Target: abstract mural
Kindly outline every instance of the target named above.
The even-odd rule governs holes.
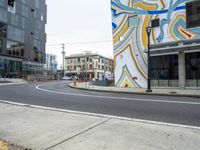
[[[114,42],[114,56],[115,78],[115,82],[116,86],[121,87],[129,87],[146,88],[147,84],[147,54],[144,52],[147,47],[147,40],[146,27],[150,25],[151,20],[159,18],[160,22],[160,26],[156,28],[152,28],[152,31],[150,37],[150,44],[157,44],[169,42],[200,38],[200,28],[196,28],[186,29],[186,2],[190,2],[192,0],[111,0],[112,14],[113,44]],[[130,20],[132,25],[130,27]],[[130,19],[132,17],[132,22]]]

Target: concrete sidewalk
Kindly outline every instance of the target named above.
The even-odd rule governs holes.
[[[42,108],[32,108],[35,106],[23,106],[0,103],[0,139],[29,148],[37,150],[51,149],[52,150],[190,150],[199,150],[200,144],[200,128],[184,127],[160,124],[115,118],[96,115],[88,115],[88,114],[57,110],[48,108],[49,110]]]
[[[28,82],[26,80],[22,79],[6,78],[0,78],[0,86],[7,85],[12,85],[21,84],[25,84]]]
[[[93,85],[88,82],[80,82],[82,83],[77,83],[77,85],[75,86],[73,86],[73,83],[69,84],[70,87],[85,90],[99,91],[106,92],[112,92],[134,94],[139,94],[152,95],[175,96],[183,96],[192,97],[196,97],[200,98],[200,89],[193,90],[187,89],[184,90],[172,88],[154,89],[153,88],[151,93],[146,92],[146,89],[138,88],[122,88],[118,87],[104,86],[97,86]]]

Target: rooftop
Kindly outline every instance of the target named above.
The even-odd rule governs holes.
[[[111,60],[113,59],[111,58],[109,58],[104,56],[97,53],[93,53],[90,51],[84,51],[83,53],[77,54],[72,54],[68,56],[65,56],[66,59],[72,58],[70,59],[75,58],[80,57],[78,58],[85,57],[98,56],[99,56],[103,58],[105,58]]]

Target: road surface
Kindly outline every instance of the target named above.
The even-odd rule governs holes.
[[[140,95],[130,94],[110,93],[102,92],[86,91],[82,90],[72,89],[68,87],[66,81],[62,81],[60,82],[55,82],[39,84],[35,84],[13,85],[0,86],[0,100],[4,100],[14,102],[36,105],[63,109],[102,114],[124,117],[154,121],[194,126],[200,127],[200,99],[196,98],[180,97],[158,96]]]

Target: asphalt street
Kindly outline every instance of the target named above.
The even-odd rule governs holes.
[[[200,126],[200,99],[196,98],[180,97],[158,96],[141,95],[129,94],[125,94],[102,92],[98,92],[72,89],[68,87],[66,81],[56,82],[38,84],[34,84],[12,85],[0,86],[0,100],[3,100],[21,103],[64,109],[71,110],[94,113],[110,115],[140,119],[170,123],[195,126]]]

